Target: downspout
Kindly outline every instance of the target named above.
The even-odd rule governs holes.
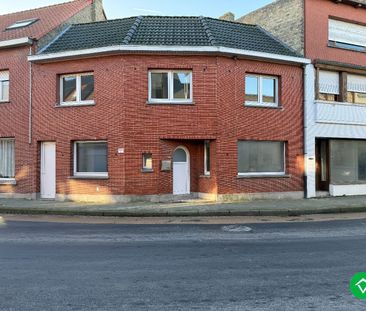
[[[29,109],[28,114],[29,112],[28,119],[28,143],[31,144],[32,144],[32,63],[30,60],[29,65]],[[33,55],[32,54],[32,45],[29,50],[29,56]]]
[[[308,84],[307,79],[308,81],[307,65],[303,65],[304,75],[304,86],[303,90],[304,102],[303,114],[304,130],[303,142],[304,154],[304,175],[303,179],[304,185],[304,197],[307,198],[308,196],[308,185],[307,181],[308,177],[307,174],[308,170],[308,166],[307,141],[307,133],[308,129],[307,124],[307,111],[308,99],[307,92],[308,88]]]

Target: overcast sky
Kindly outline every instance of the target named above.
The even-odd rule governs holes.
[[[140,15],[201,15],[205,16],[218,17],[228,11],[232,11],[238,17],[246,13],[269,3],[274,0],[230,0],[226,1],[210,0],[186,0],[184,1],[170,0],[104,0],[104,5],[107,16],[109,19]],[[59,3],[65,2],[65,0],[0,0],[0,15],[13,12]]]

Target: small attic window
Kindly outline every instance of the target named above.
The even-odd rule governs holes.
[[[6,30],[10,30],[15,29],[27,27],[36,22],[39,19],[30,19],[26,20],[18,21],[7,27]]]

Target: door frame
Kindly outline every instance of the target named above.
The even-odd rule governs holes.
[[[40,198],[43,199],[48,200],[52,200],[56,199],[56,160],[57,162],[56,155],[56,142],[52,141],[41,141],[40,144],[40,172],[39,170],[40,176]],[[53,189],[54,196],[52,197],[44,197],[43,194],[43,186],[44,182],[43,179],[43,175],[44,167],[43,167],[45,156],[45,145],[46,145],[51,143],[54,147],[54,159],[55,163],[54,172],[54,191]]]
[[[175,173],[174,172],[174,153],[179,149],[180,149],[184,150],[186,154],[187,164],[187,194],[189,194],[191,193],[190,184],[190,154],[188,148],[182,145],[181,145],[174,149],[173,154],[172,160],[173,164],[173,176],[172,181],[173,191],[173,195],[175,194],[174,191],[174,177]],[[181,163],[183,162],[179,162],[177,163]]]
[[[329,139],[316,139],[315,143],[316,161],[316,191],[329,191],[330,179],[330,143]],[[322,179],[322,174],[323,164],[325,164],[326,174],[326,179],[324,182]],[[325,159],[322,159],[322,148],[325,147]]]

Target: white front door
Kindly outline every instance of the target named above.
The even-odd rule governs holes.
[[[173,157],[173,194],[177,195],[180,194],[190,194],[190,179],[189,160],[189,156],[188,151],[182,148],[184,147],[180,147],[175,150]]]
[[[55,199],[56,195],[56,144],[53,142],[42,142],[41,147],[41,198],[46,199]]]

